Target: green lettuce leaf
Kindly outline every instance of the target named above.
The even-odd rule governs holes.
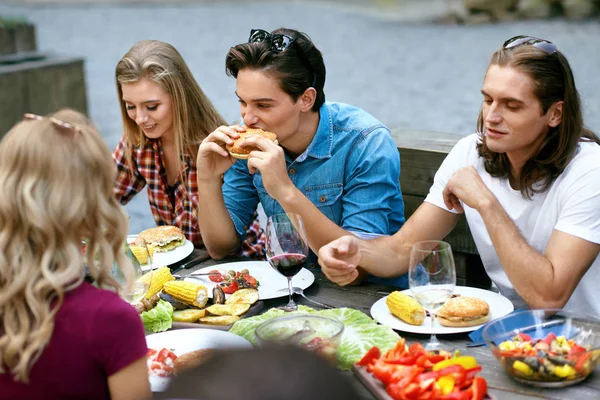
[[[306,313],[335,318],[344,323],[344,330],[338,351],[338,365],[340,369],[347,370],[351,368],[352,364],[360,360],[365,353],[374,346],[378,346],[383,353],[395,346],[400,336],[389,327],[378,324],[366,314],[356,309],[346,308],[323,310],[316,310],[300,305],[298,311],[290,313],[274,308],[261,315],[237,321],[229,331],[243,337],[256,345],[254,331],[258,325],[265,321],[279,316]]]
[[[145,329],[156,333],[168,330],[172,327],[172,318],[174,311],[173,305],[163,300],[159,300],[156,306],[149,311],[142,312],[141,316]]]

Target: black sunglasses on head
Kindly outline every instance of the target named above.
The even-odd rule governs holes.
[[[558,50],[556,45],[548,40],[529,36],[523,35],[519,35],[505,41],[503,48],[508,49],[513,48],[524,45],[530,45],[536,47],[540,49],[549,55],[554,53]]]
[[[271,46],[270,49],[271,51],[279,53],[285,50],[291,46],[295,42],[295,38],[289,36],[284,34],[272,34],[262,29],[252,29],[247,43],[261,43],[269,40]]]
[[[293,37],[283,34],[274,34],[262,29],[252,29],[247,43],[256,44],[261,43],[266,41],[270,42],[270,50],[276,53],[280,53],[291,47],[296,41]],[[315,87],[316,83],[316,73],[302,48],[298,44],[298,53],[308,69],[313,75],[313,81],[311,87]]]

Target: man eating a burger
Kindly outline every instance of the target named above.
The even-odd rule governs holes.
[[[210,134],[200,145],[198,156],[199,214],[200,228],[207,250],[213,258],[223,258],[238,247],[244,229],[251,221],[252,212],[260,200],[267,216],[286,212],[298,214],[303,218],[310,247],[316,253],[321,246],[343,235],[353,234],[359,237],[369,237],[392,234],[404,223],[404,207],[399,185],[400,163],[398,152],[388,129],[379,121],[365,111],[342,103],[324,102],[325,67],[321,53],[306,35],[294,30],[281,28],[272,32],[256,29],[251,30],[249,41],[231,48],[226,58],[227,73],[236,79],[236,91],[244,126],[222,126]],[[315,265],[315,255],[308,263]]]

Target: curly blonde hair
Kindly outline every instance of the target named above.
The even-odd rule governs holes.
[[[101,287],[120,290],[119,284],[110,274],[114,261],[124,271],[132,271],[131,263],[122,250],[128,229],[128,219],[112,193],[116,170],[109,149],[97,131],[82,114],[65,108],[49,117],[21,121],[10,130],[0,144],[0,277],[0,373],[11,373],[16,380],[28,382],[30,370],[48,344],[53,333],[55,316],[62,303],[65,292],[74,289],[82,283],[85,274],[84,261],[88,266],[89,273]],[[65,128],[56,123],[56,119],[72,124],[76,129]],[[88,242],[85,260],[81,252],[81,244],[84,239]]]

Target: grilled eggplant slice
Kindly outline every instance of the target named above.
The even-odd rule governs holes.
[[[222,289],[219,285],[216,285],[213,289],[213,303],[216,304],[224,304],[225,302],[225,295]]]

